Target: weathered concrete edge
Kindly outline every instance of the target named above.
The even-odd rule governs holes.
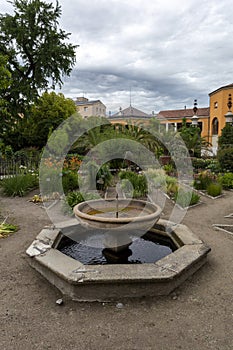
[[[60,234],[60,230],[51,228],[43,229],[32,244],[34,248],[39,244],[47,245],[45,250],[36,255],[30,254],[30,249],[27,250],[27,254],[32,257],[29,260],[31,265],[64,294],[68,295],[70,298],[80,300],[101,300],[114,299],[120,293],[121,297],[167,295],[202,266],[206,261],[210,248],[200,240],[184,225],[179,225],[161,220],[160,225],[168,224],[174,228],[172,234],[175,234],[183,245],[178,250],[157,262],[153,264],[131,265],[104,265],[87,266],[61,253],[53,247]]]

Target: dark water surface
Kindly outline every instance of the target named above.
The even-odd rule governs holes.
[[[87,265],[102,264],[129,264],[152,263],[170,254],[177,249],[173,242],[167,238],[164,238],[157,234],[148,232],[144,236],[140,237],[140,235],[131,235],[132,243],[129,248],[119,253],[112,252],[111,250],[104,248],[103,242],[104,240],[104,233],[93,233],[93,234],[86,239],[83,239],[78,242],[71,239],[65,236],[62,239],[57,249],[63,253]]]

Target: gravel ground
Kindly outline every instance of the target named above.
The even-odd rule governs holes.
[[[147,298],[132,300],[118,300],[113,303],[79,303],[65,300],[62,306],[56,305],[56,300],[61,297],[60,291],[53,287],[29,266],[25,251],[42,228],[50,222],[44,209],[28,201],[29,197],[23,198],[7,198],[1,197],[0,211],[2,215],[10,214],[10,222],[20,225],[20,230],[12,236],[0,240],[0,343],[0,350],[30,350],[34,349],[95,350],[99,349],[148,350],[198,349],[233,350],[233,235],[224,232],[213,230],[212,224],[232,224],[232,218],[223,217],[233,212],[233,192],[226,192],[224,196],[215,200],[202,196],[203,204],[189,210],[183,221],[202,239],[210,246],[212,250],[208,257],[208,263],[178,288],[174,293],[165,297]],[[168,203],[164,211],[163,219],[169,217],[170,203]],[[123,303],[123,308],[116,308],[117,303]]]

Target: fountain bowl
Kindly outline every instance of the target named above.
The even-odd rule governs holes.
[[[76,217],[80,222],[84,226],[92,228],[98,228],[111,230],[112,229],[119,229],[124,230],[124,226],[126,230],[133,229],[143,229],[147,230],[155,224],[160,219],[161,209],[158,205],[141,200],[131,199],[125,199],[107,198],[109,199],[92,200],[83,202],[76,205],[73,210]]]

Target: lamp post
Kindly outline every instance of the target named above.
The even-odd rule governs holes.
[[[198,125],[198,121],[199,119],[197,115],[198,108],[197,107],[197,101],[195,98],[194,103],[194,105],[193,110],[194,114],[192,118],[191,117],[192,122],[192,126],[197,127]]]
[[[231,94],[229,94],[227,106],[228,106],[228,111],[225,115],[226,120],[226,124],[232,125],[233,121],[233,114],[231,110],[232,106],[232,101]]]

